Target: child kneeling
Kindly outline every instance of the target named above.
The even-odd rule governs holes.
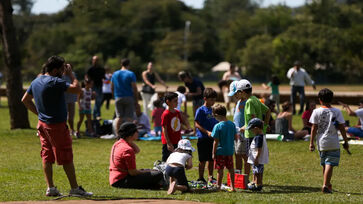
[[[254,136],[249,149],[248,163],[252,164],[253,180],[254,181],[248,184],[248,188],[253,191],[261,191],[263,186],[262,179],[263,181],[264,164],[267,164],[269,159],[269,155],[265,136],[263,134],[263,121],[257,118],[252,118],[254,119],[250,120],[246,129],[252,131],[255,136]]]
[[[189,190],[188,182],[186,177],[185,170],[184,168],[188,169],[187,170],[192,168],[192,154],[195,150],[192,146],[189,140],[185,139],[183,139],[178,142],[178,146],[176,150],[171,154],[170,155],[167,160],[166,175],[170,177],[169,180],[170,184],[169,185],[168,194],[173,194],[176,190],[185,191]]]

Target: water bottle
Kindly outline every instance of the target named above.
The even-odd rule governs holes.
[[[284,136],[281,134],[279,134],[277,138],[278,141],[282,141]]]

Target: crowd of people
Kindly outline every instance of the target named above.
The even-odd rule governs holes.
[[[233,66],[223,77],[222,90],[227,93],[224,98],[230,105],[234,100],[237,104],[231,109],[216,103],[217,93],[213,88],[205,88],[201,80],[185,71],[180,72],[178,76],[185,86],[179,86],[175,92],[166,92],[162,99],[155,92],[156,80],[168,90],[167,85],[153,69],[151,61],[147,66],[147,70],[142,73],[143,84],[141,92],[143,103],[143,113],[139,102],[135,75],[130,68],[130,60],[124,58],[121,62],[121,68],[113,73],[101,67],[97,56],[92,57],[92,64],[83,80],[83,87],[80,86],[71,66],[62,57],[52,56],[46,61],[41,75],[34,80],[24,95],[22,101],[29,110],[38,116],[38,133],[42,146],[41,157],[48,187],[46,196],[60,196],[59,192],[52,181],[52,165],[56,160],[59,165],[63,165],[71,186],[70,194],[88,196],[93,194],[86,191],[77,183],[74,169],[71,136],[80,137],[80,127],[85,115],[87,119],[87,136],[97,137],[91,121],[100,119],[102,102],[106,101],[106,108],[110,107],[108,102],[113,96],[115,104],[114,134],[117,139],[112,148],[110,157],[109,178],[110,186],[124,188],[161,189],[164,177],[161,171],[137,169],[135,155],[141,151],[134,141],[141,137],[146,136],[150,130],[150,116],[153,123],[155,135],[161,135],[161,159],[166,165],[165,173],[169,179],[168,195],[178,190],[185,191],[189,189],[184,169],[192,169],[192,153],[194,149],[189,141],[182,138],[182,129],[184,134],[194,132],[198,139],[197,143],[199,182],[214,183],[219,190],[222,186],[223,170],[227,168],[231,176],[231,191],[235,191],[234,182],[235,168],[249,177],[252,168],[253,180],[247,185],[250,190],[261,191],[263,187],[263,178],[264,166],[269,160],[266,133],[277,133],[283,135],[285,141],[300,139],[310,135],[310,150],[314,152],[316,139],[324,174],[324,183],[322,189],[324,193],[332,193],[331,179],[333,167],[339,165],[339,142],[337,130],[339,130],[345,142],[344,147],[348,150],[345,121],[340,110],[332,107],[333,92],[328,89],[321,89],[318,96],[321,107],[317,109],[314,100],[309,102],[303,114],[305,82],[315,85],[298,61],[288,72],[287,76],[291,79],[292,102],[283,102],[280,112],[279,105],[278,79],[275,75],[265,87],[272,90],[271,97],[265,99],[254,96],[251,82],[241,78]],[[292,117],[295,113],[293,94],[300,93],[301,112],[304,125],[302,130],[293,129]],[[194,131],[189,123],[187,111],[187,97],[192,98],[194,125]],[[347,127],[347,132],[360,137],[363,133],[363,127],[361,122],[359,127]],[[348,105],[341,103],[350,115],[359,117],[363,121],[362,110],[352,111]],[[75,131],[73,124],[76,100],[78,102],[80,118]],[[207,181],[204,176],[205,167],[208,172]],[[213,178],[214,169],[217,170],[217,179]],[[233,115],[233,121],[228,120],[227,115]],[[91,102],[95,98],[95,104],[92,111]],[[275,120],[271,113],[277,114]],[[363,100],[359,106],[363,108]]]

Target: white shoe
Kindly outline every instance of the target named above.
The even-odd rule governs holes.
[[[56,187],[52,187],[50,188],[48,187],[46,191],[46,196],[62,196],[62,195],[58,190]]]
[[[78,186],[77,188],[73,189],[71,189],[69,194],[72,196],[91,196],[94,194],[91,192],[87,192],[81,187],[83,186]]]
[[[110,135],[104,135],[99,138],[103,139],[116,139],[117,137],[117,136],[113,134],[108,134]]]

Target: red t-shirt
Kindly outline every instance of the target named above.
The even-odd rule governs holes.
[[[313,111],[311,110],[307,110],[305,111],[304,111],[302,115],[302,119],[307,119],[307,121],[309,121]],[[308,123],[311,128],[312,124],[310,123]]]
[[[167,126],[167,130],[168,136],[172,144],[178,144],[178,143],[181,138],[181,116],[179,111],[175,109],[174,108],[174,112],[170,112],[168,109],[164,111],[161,118],[162,119],[162,123],[163,129]],[[167,144],[164,134],[164,131],[162,131],[162,137],[161,135],[162,144]]]
[[[111,150],[110,162],[109,171],[110,169],[109,179],[110,185],[126,177],[128,174],[127,170],[130,169],[136,169],[136,165],[135,154],[134,150],[125,140],[121,139],[114,144]]]
[[[161,108],[157,108],[152,111],[152,116],[154,120],[154,127],[158,127],[162,126],[162,122],[161,118],[163,113],[165,109],[160,107]]]

